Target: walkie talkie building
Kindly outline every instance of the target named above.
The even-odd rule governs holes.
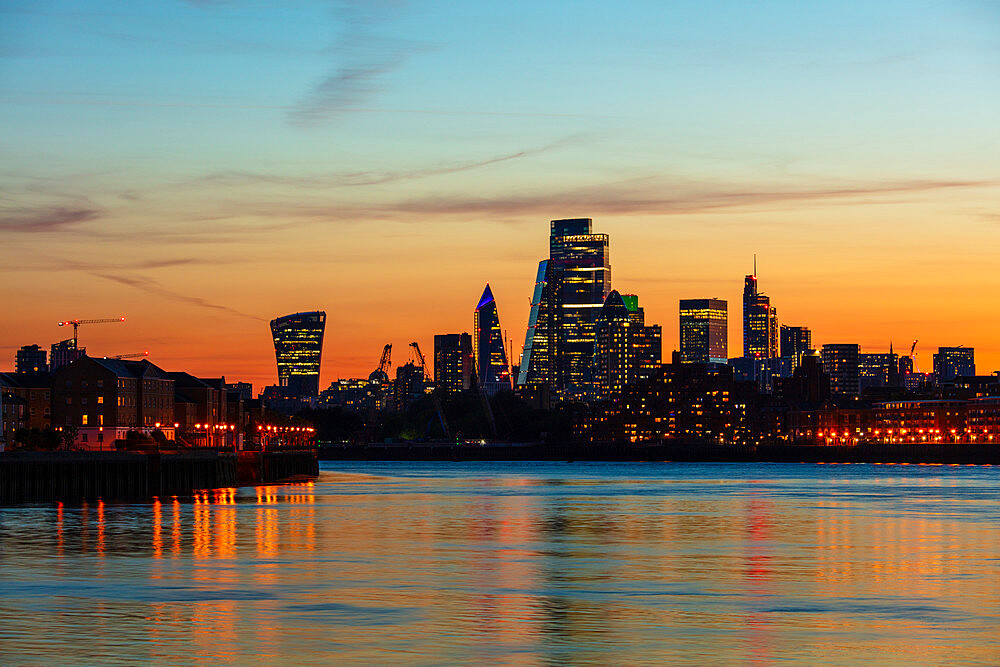
[[[287,388],[288,394],[296,396],[314,396],[318,394],[322,349],[326,315],[324,311],[314,311],[297,313],[277,318],[269,322],[274,343],[279,385]]]

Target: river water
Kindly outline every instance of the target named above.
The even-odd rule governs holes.
[[[138,504],[41,505],[0,508],[0,663],[64,664],[347,663],[763,663],[794,660],[810,663],[999,663],[1000,651],[1000,466],[613,463],[325,463],[316,483],[211,491],[197,498]]]

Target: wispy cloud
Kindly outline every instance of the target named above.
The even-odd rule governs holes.
[[[576,135],[533,149],[527,149],[483,159],[462,161],[403,171],[364,171],[307,176],[284,175],[271,173],[236,171],[221,172],[200,177],[197,182],[227,185],[254,184],[265,184],[309,188],[349,187],[382,185],[400,181],[415,180],[428,177],[458,173],[482,168],[524,158],[536,156],[578,142],[582,139],[582,135]]]
[[[8,232],[31,233],[60,231],[73,226],[99,218],[103,212],[96,207],[90,206],[71,207],[65,206],[44,206],[42,207],[20,207],[13,210],[0,210],[0,232]]]
[[[862,199],[875,198],[896,202],[902,198],[950,189],[1000,186],[998,180],[915,180],[853,184],[836,187],[791,187],[769,186],[751,187],[745,185],[648,178],[560,191],[506,194],[489,197],[471,197],[464,195],[447,195],[397,201],[347,205],[272,204],[258,202],[254,209],[241,211],[239,215],[244,217],[255,215],[289,221],[337,222],[396,219],[417,221],[453,219],[501,222],[533,218],[562,217],[577,215],[672,215],[706,213],[723,210],[815,202],[848,204]]]
[[[342,28],[342,33],[330,50],[334,58],[331,69],[296,106],[288,115],[292,124],[301,127],[313,127],[321,124],[347,109],[360,104],[380,88],[382,76],[398,68],[415,52],[424,48],[412,42],[380,34],[392,11],[400,7],[401,3],[391,0],[339,0],[330,7]]]
[[[227,306],[210,302],[203,298],[191,295],[178,293],[165,288],[155,280],[144,276],[130,275],[118,275],[97,271],[93,271],[91,275],[144,291],[151,294],[234,315],[245,318],[256,320],[263,320],[264,318],[243,312]]]

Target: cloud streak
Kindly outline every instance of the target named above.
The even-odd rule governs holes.
[[[506,221],[531,217],[554,218],[576,215],[674,215],[708,213],[725,210],[813,202],[848,203],[867,198],[889,198],[963,188],[1000,187],[998,180],[915,180],[856,184],[847,186],[810,188],[766,187],[755,188],[735,185],[642,179],[638,181],[605,184],[563,191],[502,195],[490,197],[436,196],[385,203],[330,205],[293,205],[260,203],[253,211],[242,211],[240,216],[255,215],[286,220],[342,222],[397,219],[423,222],[429,219],[473,219],[479,221]]]
[[[62,231],[66,228],[97,219],[102,215],[102,211],[94,207],[83,207],[50,206],[48,207],[24,208],[8,213],[0,213],[0,232],[37,233]]]
[[[332,10],[343,27],[342,35],[330,50],[337,58],[331,70],[289,113],[289,121],[296,126],[306,128],[320,125],[342,112],[361,103],[381,87],[380,79],[403,64],[411,54],[422,49],[411,42],[380,36],[380,29],[387,20],[390,10],[399,5],[391,0],[341,0],[332,4]]]
[[[191,304],[197,306],[261,322],[264,318],[237,310],[227,306],[210,302],[200,297],[177,293],[165,288],[157,282],[147,277],[139,276],[116,275],[93,270],[90,275],[141,290],[151,294]]]

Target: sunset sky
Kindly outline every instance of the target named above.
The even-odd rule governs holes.
[[[412,339],[430,355],[433,334],[472,330],[474,307],[487,281],[492,285],[504,329],[520,351],[537,262],[547,256],[549,219],[592,216],[596,231],[610,234],[613,288],[638,294],[648,322],[663,325],[665,358],[677,345],[677,301],[714,296],[730,301],[730,357],[742,353],[740,292],[756,252],[761,290],[770,295],[780,323],[812,327],[814,344],[857,341],[866,352],[905,351],[916,338],[919,370],[930,371],[932,350],[944,345],[975,346],[979,374],[1000,370],[1000,5],[992,0],[845,2],[446,2],[363,1],[39,2],[0,2],[0,370],[13,369],[15,349],[24,344],[48,345],[70,335],[59,319],[128,316],[127,324],[81,327],[81,343],[95,356],[148,351],[162,368],[265,385],[277,382],[268,320],[291,312],[322,309],[329,314],[321,383],[371,373],[385,343],[394,343],[394,366],[407,360]]]

